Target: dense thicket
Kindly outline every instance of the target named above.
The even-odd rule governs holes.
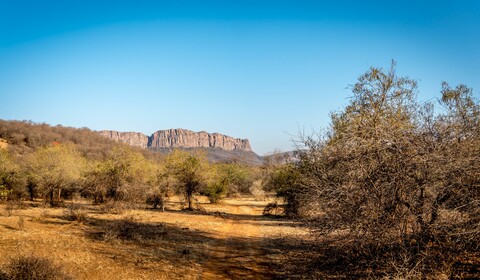
[[[352,88],[353,96],[345,109],[332,114],[331,128],[319,137],[300,136],[304,145],[297,155],[299,161],[276,168],[269,182],[275,185],[288,202],[287,209],[290,213],[314,220],[316,232],[341,238],[345,242],[339,242],[350,256],[358,256],[357,262],[367,259],[372,263],[363,268],[378,271],[401,267],[406,272],[417,272],[424,275],[432,275],[439,272],[450,271],[456,262],[473,257],[479,249],[480,227],[480,107],[471,90],[463,84],[453,88],[444,82],[436,111],[433,103],[420,104],[416,99],[417,85],[413,79],[396,76],[394,64],[388,71],[373,67],[359,78]]]

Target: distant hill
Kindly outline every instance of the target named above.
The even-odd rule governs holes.
[[[76,128],[60,126],[53,126],[43,123],[35,123],[28,121],[10,121],[0,120],[0,138],[6,142],[9,150],[13,153],[20,155],[28,154],[38,148],[48,146],[55,142],[64,143],[69,142],[77,145],[79,151],[83,153],[87,158],[98,159],[104,158],[107,150],[117,145],[114,141],[102,137],[95,132],[87,128]]]
[[[90,159],[96,159],[100,160],[105,158],[109,150],[121,144],[107,138],[98,135],[98,133],[87,128],[76,128],[60,126],[53,126],[43,123],[35,123],[28,121],[10,121],[0,120],[0,138],[3,146],[8,146],[8,149],[13,153],[21,156],[32,152],[41,147],[45,147],[51,145],[56,142],[61,143],[71,143],[75,144],[78,150],[85,156]],[[157,157],[152,151],[135,148],[149,158]]]
[[[184,129],[170,129],[166,130],[160,130],[149,136],[136,132],[122,132],[107,130],[97,132],[107,138],[133,146],[160,152],[160,153],[165,154],[176,148],[187,150],[200,150],[205,151],[210,161],[215,162],[234,162],[252,165],[261,165],[263,162],[263,158],[252,151],[248,139],[235,138],[218,133],[209,133],[204,131],[196,132]]]
[[[169,130],[159,131],[149,137],[141,133],[129,132],[125,133],[112,131],[94,131],[87,128],[79,128],[65,127],[60,125],[54,126],[43,123],[36,123],[29,121],[12,121],[0,120],[0,146],[20,156],[33,152],[36,148],[48,146],[55,142],[75,144],[78,150],[89,159],[104,159],[111,149],[124,143],[128,144],[148,158],[152,159],[161,157],[176,148],[188,150],[201,150],[206,152],[208,159],[212,162],[234,162],[252,165],[259,165],[263,164],[263,158],[252,152],[248,140],[234,138],[217,133],[195,132],[184,130]],[[170,139],[167,135],[171,135]]]
[[[185,129],[170,129],[166,130],[160,130],[149,136],[136,132],[122,132],[107,130],[97,132],[101,135],[116,141],[143,148],[150,148],[154,149],[163,148],[212,148],[230,151],[238,150],[250,152],[252,151],[248,139],[243,139],[235,138],[218,133],[210,133],[203,131],[199,132],[195,132]]]

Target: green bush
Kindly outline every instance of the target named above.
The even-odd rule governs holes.
[[[209,199],[211,203],[216,203],[223,197],[227,190],[227,186],[221,183],[217,182],[215,183],[210,184],[203,190],[202,194],[206,195]]]

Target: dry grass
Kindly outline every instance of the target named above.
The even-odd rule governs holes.
[[[8,144],[6,140],[1,138],[0,139],[0,149],[6,149],[8,148]]]
[[[306,231],[287,220],[262,216],[262,209],[270,200],[258,201],[252,198],[239,198],[232,200],[224,200],[222,204],[210,205],[204,197],[196,201],[205,211],[181,211],[182,202],[177,199],[170,199],[164,213],[160,210],[146,209],[142,210],[126,209],[119,211],[107,211],[84,201],[75,201],[67,208],[45,208],[40,205],[15,210],[10,216],[0,216],[0,256],[7,256],[0,259],[0,266],[5,267],[11,259],[32,255],[51,260],[74,279],[264,279],[276,276],[269,265],[281,256],[281,250],[275,249],[271,245],[280,237],[297,237],[306,235]],[[6,205],[0,205],[0,211],[5,211]]]
[[[12,259],[11,259],[9,263],[4,270],[2,277],[9,280],[67,280],[72,279],[63,272],[61,267],[57,266],[50,260],[45,258],[41,258],[34,256],[24,256]]]

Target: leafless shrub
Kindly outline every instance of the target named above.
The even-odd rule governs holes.
[[[40,211],[40,216],[39,214],[40,219],[44,220],[45,219],[46,219],[50,217],[49,210],[46,208],[42,208]]]
[[[140,222],[131,216],[120,220],[116,220],[112,222],[105,225],[103,234],[102,236],[104,241],[114,241],[119,240],[141,242],[148,240],[154,240],[158,238],[166,233],[165,229],[162,224],[154,225]]]
[[[265,191],[263,189],[261,180],[257,180],[255,181],[254,181],[251,187],[251,193],[255,198],[258,201],[265,201],[266,197]]]
[[[120,201],[109,201],[99,206],[99,210],[101,213],[112,214],[121,214],[130,209],[135,209],[135,205],[131,203],[128,203]]]
[[[115,209],[115,204],[112,200],[112,202],[108,202],[100,205],[98,208],[99,212],[106,214],[114,214],[116,212]]]
[[[64,220],[65,219],[71,221],[86,222],[88,219],[88,213],[83,207],[76,205],[71,204],[64,212],[63,215]]]
[[[13,215],[13,212],[14,208],[13,204],[9,203],[7,203],[5,209],[5,216],[9,217]]]
[[[5,215],[7,216],[11,216],[14,214],[15,210],[24,209],[28,208],[27,207],[27,205],[21,201],[19,200],[10,200],[6,202],[5,209]]]
[[[162,195],[163,194],[155,193],[151,193],[153,194],[149,194],[146,199],[146,203],[152,205],[154,209],[160,208],[163,212],[165,206],[164,199]]]
[[[7,279],[12,280],[61,280],[72,279],[62,271],[61,267],[57,266],[51,261],[48,259],[32,256],[24,256],[22,257],[16,258],[10,261],[6,268],[5,274]]]
[[[283,215],[285,214],[285,210],[284,206],[279,205],[277,202],[272,202],[274,203],[268,203],[265,207],[263,211],[263,215],[266,216],[278,216]]]
[[[339,257],[338,263],[352,261],[356,263],[371,261],[378,263],[378,267],[372,269],[378,272],[384,270],[387,275],[401,275],[408,277],[437,275],[437,271],[450,271],[455,262],[467,256],[473,259],[479,248],[477,241],[480,237],[480,105],[472,96],[472,91],[463,85],[452,89],[444,82],[440,103],[445,109],[443,114],[435,116],[432,104],[420,105],[415,100],[416,82],[406,77],[397,77],[393,66],[388,72],[374,67],[359,78],[358,82],[352,86],[353,96],[348,106],[342,111],[333,113],[331,129],[319,138],[301,135],[300,141],[304,146],[298,151],[298,162],[284,165],[274,177],[278,192],[285,198],[287,205],[286,211],[304,217],[315,220],[315,233],[325,236],[340,230],[347,233],[346,240],[356,242],[352,249],[338,243],[336,254],[347,252]],[[389,264],[378,260],[386,258],[393,260]],[[460,219],[447,219],[452,215]]]
[[[23,230],[24,228],[25,223],[24,218],[23,216],[19,216],[17,223],[17,226],[19,230]]]
[[[199,204],[196,204],[195,209],[195,211],[197,211],[203,214],[207,214],[209,213],[206,208]]]

